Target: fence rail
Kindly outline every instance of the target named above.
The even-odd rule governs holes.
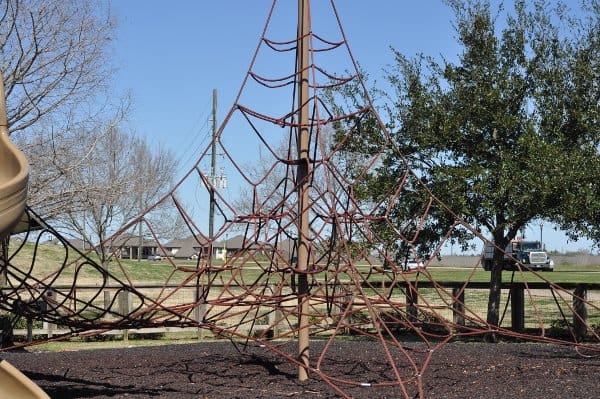
[[[500,327],[519,332],[529,329],[546,329],[567,324],[577,340],[582,339],[592,326],[600,330],[600,284],[570,283],[561,283],[560,286],[544,282],[514,283],[504,282],[501,287],[503,308]],[[487,314],[487,296],[489,289],[489,283],[481,282],[472,282],[464,283],[454,282],[434,283],[430,281],[420,281],[416,283],[397,282],[392,285],[389,281],[373,279],[362,283],[362,289],[385,288],[395,295],[405,295],[407,314],[416,316],[420,311],[435,307],[441,315],[459,326],[469,326],[469,315],[476,315],[484,321]],[[120,286],[111,286],[81,285],[74,288],[70,286],[54,286],[53,290],[69,292],[79,300],[85,300],[87,292],[96,292],[100,287],[105,291],[102,299],[105,304],[111,303],[111,295],[122,295],[127,293],[122,291]],[[33,320],[28,320],[27,328],[13,329],[13,335],[27,336],[29,340],[33,335],[51,337],[70,332],[46,322],[41,326],[34,326]],[[177,333],[199,331],[198,327],[154,327],[122,330],[113,330],[102,333],[109,335],[121,335],[125,338],[130,334]],[[168,300],[174,303],[191,303],[196,294],[196,286],[177,290],[177,294]],[[136,290],[152,297],[153,290],[163,292],[180,288],[154,284],[136,285]],[[113,302],[119,306],[131,307],[130,299],[112,297]],[[450,308],[441,298],[441,290],[452,302]],[[252,325],[251,329],[258,330],[266,327],[261,325]],[[213,289],[220,289],[217,284]]]

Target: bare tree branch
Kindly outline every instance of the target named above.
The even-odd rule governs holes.
[[[69,113],[71,108],[92,98],[106,83],[111,74],[110,62],[106,62],[115,24],[104,3],[91,0],[6,0],[0,19],[0,66],[5,78],[8,120],[11,132],[24,131],[42,119],[51,118],[62,111]]]

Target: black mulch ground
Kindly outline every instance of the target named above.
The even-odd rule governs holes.
[[[56,353],[28,351],[0,353],[0,357],[5,358],[37,383],[54,399],[84,398],[334,398],[342,396],[322,380],[313,378],[304,383],[297,382],[295,366],[263,348],[247,348],[242,354],[231,343],[213,342],[186,345],[81,351]],[[572,348],[556,345],[513,343],[450,343],[436,351],[423,375],[424,398],[545,398],[600,398],[600,358],[582,356]],[[365,383],[393,379],[393,374],[377,343],[359,341],[338,342],[327,353],[326,374]],[[356,398],[405,398],[403,391],[397,387],[357,387],[341,386],[346,395]],[[411,356],[421,362],[424,356],[417,344],[407,343],[406,347]],[[419,397],[414,378],[407,385],[408,397]],[[416,374],[409,366],[399,368],[399,373],[407,379]],[[310,343],[316,354],[322,343]],[[397,364],[407,364],[404,359]]]

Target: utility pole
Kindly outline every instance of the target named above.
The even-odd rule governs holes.
[[[308,103],[309,93],[309,35],[310,31],[309,0],[298,0],[298,28],[297,51],[297,70],[299,74],[298,87],[298,95],[299,119],[297,143],[298,155],[297,177],[298,202],[298,261],[297,267],[298,273],[298,324],[299,328],[298,337],[298,350],[300,365],[298,371],[298,380],[303,381],[308,380],[309,356],[309,291],[307,277],[309,254],[309,181],[308,177],[309,171],[309,107]]]
[[[212,239],[214,235],[214,207],[215,197],[216,171],[216,144],[217,122],[216,113],[217,115],[217,89],[213,89],[212,123],[212,133],[211,156],[210,185],[210,193],[209,216],[209,238],[211,241],[211,254],[208,255],[210,260],[212,257]]]
[[[198,333],[198,339],[204,339],[204,331],[200,326],[203,321],[206,312],[205,297],[205,287],[208,282],[207,274],[210,273],[210,267],[212,265],[213,249],[214,225],[215,188],[216,182],[216,157],[217,119],[217,89],[213,89],[212,120],[211,164],[208,189],[209,187],[209,251],[207,260],[209,268],[209,272],[203,275],[198,274],[196,280],[196,300],[198,304],[195,310],[195,316],[196,320],[199,324]]]

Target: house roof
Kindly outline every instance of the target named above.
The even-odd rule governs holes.
[[[207,242],[202,236],[198,237],[190,236],[183,239],[174,239],[166,243],[163,247],[168,251],[174,256],[178,258],[188,258],[199,253],[202,248],[206,247]]]
[[[195,236],[190,236],[183,239],[175,239],[171,240],[164,245],[165,248],[172,248],[193,247],[207,246],[207,240],[200,236],[194,237]]]
[[[220,241],[215,243],[215,247],[225,247],[229,250],[249,249],[256,248],[259,244],[255,243],[252,237],[247,238],[246,239],[244,235],[240,234],[228,239]]]
[[[139,236],[134,234],[129,233],[125,233],[115,238],[111,241],[111,247],[134,247],[139,246]],[[157,247],[158,245],[154,240],[144,239],[142,241],[142,246],[147,247]]]

